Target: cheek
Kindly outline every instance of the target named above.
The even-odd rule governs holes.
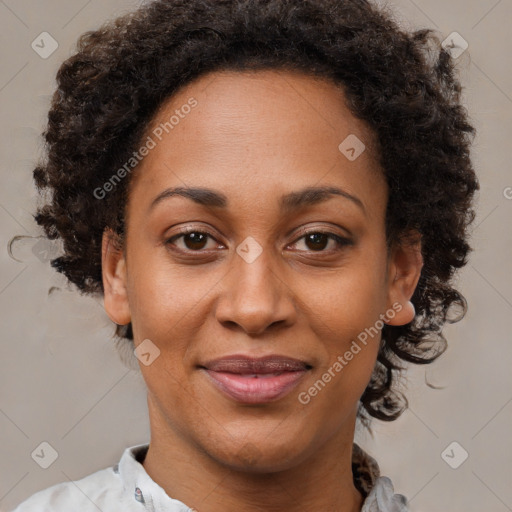
[[[326,339],[345,340],[355,337],[361,332],[375,324],[381,314],[385,312],[386,303],[385,270],[385,263],[365,260],[361,258],[352,264],[338,269],[325,277],[313,279],[309,283],[305,283],[308,291],[303,299],[312,312],[311,318],[318,324],[317,328],[321,330],[324,325],[322,338]]]
[[[309,401],[313,404],[312,417],[319,416],[334,429],[339,427],[355,409],[360,398],[367,386],[373,371],[380,346],[381,332],[375,328],[375,321],[372,312],[378,310],[370,305],[360,306],[349,301],[343,304],[347,307],[340,308],[330,303],[329,311],[324,310],[325,320],[319,319],[315,324],[316,335],[323,341],[318,347],[318,353],[322,362],[316,369],[314,376],[305,388],[300,390],[307,394],[301,402]],[[367,297],[371,301],[371,294]],[[354,302],[357,297],[352,297]]]
[[[340,269],[324,280],[317,280],[314,288],[309,288],[307,304],[310,308],[310,322],[317,338],[323,342],[318,351],[323,352],[322,365],[318,369],[316,379],[320,379],[328,389],[324,405],[334,404],[341,410],[345,410],[357,401],[366,388],[374,368],[380,344],[382,324],[379,316],[385,312],[386,303],[385,274],[385,262],[361,258],[352,264]],[[321,381],[316,387],[323,390]]]
[[[154,338],[165,344],[169,341],[174,343],[185,323],[190,322],[190,317],[196,315],[196,310],[202,310],[209,291],[214,287],[220,276],[200,266],[193,266],[173,265],[161,248],[135,255],[131,260],[128,273],[130,309],[132,317],[132,323],[136,339]]]
[[[164,251],[156,250],[134,255],[129,270],[129,290],[133,332],[136,345],[148,339],[158,347],[159,355],[149,366],[139,364],[149,391],[171,405],[177,407],[185,406],[194,390],[189,388],[187,370],[184,363],[190,350],[194,348],[194,341],[201,338],[200,332],[208,311],[208,291],[213,289],[220,276],[212,276],[212,272],[201,270],[199,266],[187,268],[183,266],[172,265],[160,253]],[[182,393],[186,387],[188,392]]]

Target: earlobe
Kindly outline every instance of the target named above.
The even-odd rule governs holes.
[[[126,282],[126,264],[122,249],[119,247],[118,236],[111,229],[106,229],[103,234],[102,241],[102,274],[104,293],[104,303],[106,312],[113,322],[119,325],[126,325],[131,321]]]
[[[388,307],[394,311],[394,316],[387,319],[385,323],[389,325],[404,325],[412,322],[415,316],[415,308],[410,299],[413,295],[419,280],[423,264],[423,259],[421,249],[421,234],[415,230],[410,232],[394,245],[391,253],[388,270]]]

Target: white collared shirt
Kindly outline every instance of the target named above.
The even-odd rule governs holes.
[[[168,496],[164,490],[152,480],[141,463],[149,446],[149,443],[126,448],[118,464],[98,471],[76,481],[59,483],[36,493],[20,504],[13,512],[162,512],[191,512],[195,511],[182,502]],[[375,479],[374,484],[364,502],[361,512],[408,512],[407,502],[404,496],[394,493],[393,487],[389,478],[380,476]]]

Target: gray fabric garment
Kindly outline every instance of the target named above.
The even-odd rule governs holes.
[[[74,511],[87,512],[163,512],[190,512],[194,510],[183,503],[168,496],[163,489],[150,478],[141,463],[150,444],[143,444],[126,448],[118,464],[113,467],[105,468],[76,481],[60,483],[35,493],[11,512],[70,512]],[[354,475],[354,482],[365,498],[361,512],[409,512],[406,499],[401,495],[395,494],[389,478],[380,476],[379,469],[376,461],[366,454],[358,445],[354,443],[352,464]]]

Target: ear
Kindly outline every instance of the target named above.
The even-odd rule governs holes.
[[[131,321],[126,282],[126,264],[123,252],[119,243],[119,237],[111,229],[106,229],[103,234],[102,241],[102,275],[104,291],[104,304],[106,312],[113,322],[119,325],[126,325]]]
[[[384,322],[389,325],[404,325],[411,322],[415,316],[415,310],[414,306],[410,300],[415,290],[418,283],[423,265],[421,235],[417,230],[412,230],[402,237],[392,248],[388,263],[388,310],[393,310],[396,314],[391,318],[388,319]]]

